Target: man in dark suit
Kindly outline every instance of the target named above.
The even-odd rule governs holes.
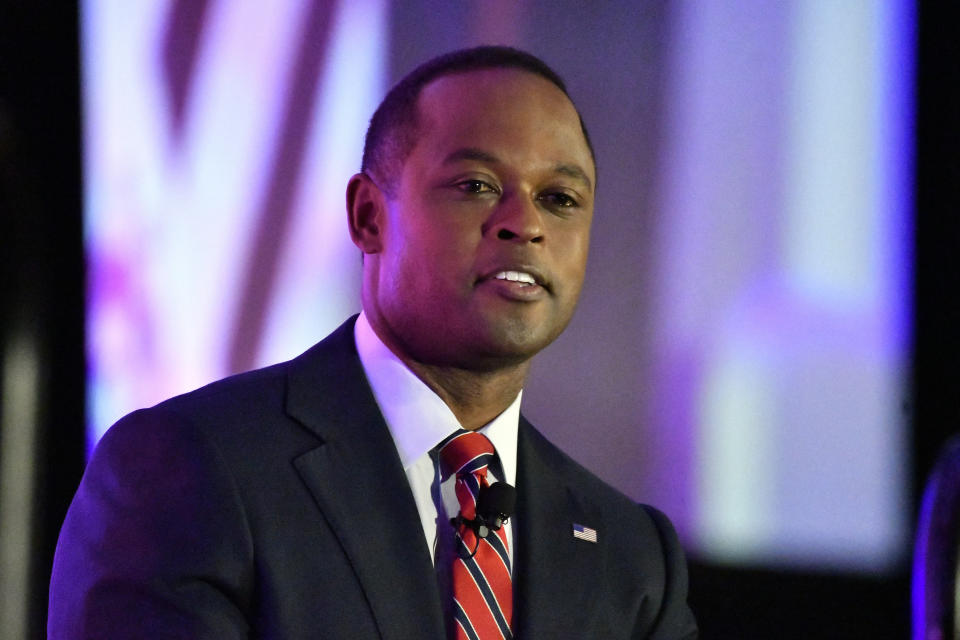
[[[495,448],[489,479],[516,485],[517,511],[503,530],[512,580],[512,615],[505,638],[695,638],[696,626],[686,603],[686,567],[675,534],[663,514],[631,502],[554,448],[519,413],[520,394],[533,356],[556,338],[570,321],[583,280],[597,175],[586,131],[560,79],[540,60],[509,48],[487,47],[451,53],[422,65],[393,88],[370,121],[361,172],[347,186],[350,235],[363,253],[363,313],[291,362],[229,378],[121,419],[98,444],[61,533],[50,591],[50,637],[317,638],[440,638],[465,633],[454,611],[449,564],[458,560],[450,517],[458,514],[453,482],[440,474],[437,444],[460,429],[484,434]]]

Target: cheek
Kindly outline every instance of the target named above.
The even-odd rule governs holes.
[[[416,231],[417,237],[407,238],[406,260],[416,269],[426,272],[433,278],[440,280],[456,280],[463,277],[472,267],[476,251],[476,242],[473,236],[479,237],[479,233],[473,234],[459,221],[454,219],[436,220],[434,225],[423,224]]]
[[[560,258],[564,261],[564,267],[570,274],[579,274],[582,279],[585,271],[589,248],[589,231],[572,230],[563,239],[562,245],[564,249]]]
[[[444,275],[449,271],[445,267],[442,253],[438,251],[432,242],[433,238],[415,234],[393,237],[394,243],[391,247],[390,259],[383,262],[382,282],[388,283],[387,287],[393,305],[410,313],[416,314],[433,304],[441,297],[445,282]]]

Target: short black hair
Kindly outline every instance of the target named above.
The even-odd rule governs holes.
[[[417,136],[418,118],[417,105],[422,88],[438,78],[459,73],[479,70],[508,68],[523,70],[545,78],[561,90],[573,102],[561,77],[539,58],[527,52],[510,47],[489,45],[453,51],[434,58],[422,64],[404,77],[389,91],[372,116],[366,134],[361,167],[361,171],[387,183],[380,185],[390,191],[394,188],[393,180],[401,173],[403,164],[413,147]],[[582,131],[592,158],[595,164],[594,151],[582,117],[577,110]]]

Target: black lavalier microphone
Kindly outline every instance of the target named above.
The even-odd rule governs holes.
[[[516,497],[516,488],[504,482],[496,482],[491,485],[481,488],[478,499],[477,510],[477,517],[490,529],[498,531],[513,513],[515,509]],[[487,534],[480,534],[483,538]]]
[[[504,482],[496,482],[491,485],[480,488],[477,504],[475,519],[468,520],[459,515],[451,520],[451,524],[456,527],[463,523],[473,530],[478,538],[486,538],[491,531],[499,530],[502,526],[514,512],[516,500],[516,488]]]

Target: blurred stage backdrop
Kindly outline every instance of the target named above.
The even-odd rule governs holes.
[[[349,241],[344,208],[345,181],[358,168],[366,122],[386,88],[413,66],[443,51],[483,43],[515,44],[544,58],[564,76],[592,134],[599,162],[599,187],[587,283],[577,315],[565,335],[538,358],[524,401],[527,416],[574,457],[634,498],[656,504],[672,518],[693,555],[711,562],[880,573],[905,560],[911,523],[906,413],[911,303],[913,4],[907,0],[585,3],[577,1],[391,2],[384,0],[289,0],[261,3],[202,0],[87,0],[81,4],[86,248],[88,263],[88,445],[121,415],[225,375],[293,357],[359,309],[359,253]]]

